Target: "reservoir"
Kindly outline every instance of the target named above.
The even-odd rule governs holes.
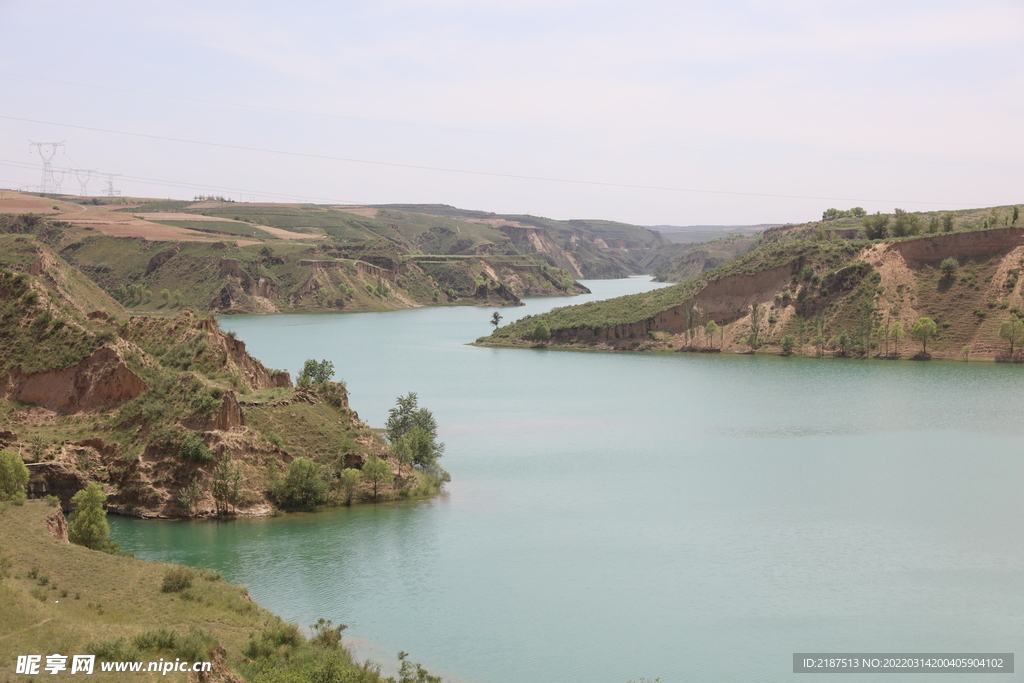
[[[396,397],[414,391],[435,416],[447,451],[440,464],[453,476],[444,496],[434,499],[229,522],[149,522],[112,518],[114,539],[139,558],[206,566],[247,587],[258,603],[305,627],[322,617],[350,626],[344,634],[359,658],[392,663],[400,650],[452,683],[628,682],[642,677],[664,681],[828,681],[836,674],[793,675],[794,652],[1024,653],[1024,367],[1000,364],[782,358],[768,355],[603,353],[477,348],[465,344],[489,333],[493,308],[445,307],[380,313],[222,318],[263,364],[297,373],[306,358],[331,360],[362,420],[381,428]],[[498,309],[506,322],[548,309],[657,287],[643,278],[585,282],[595,294],[564,299],[531,299],[525,307]],[[871,683],[907,678],[876,673]],[[983,675],[959,674],[955,680],[991,680]]]

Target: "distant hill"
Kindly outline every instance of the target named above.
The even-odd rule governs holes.
[[[765,229],[756,248],[702,272],[709,245],[699,245],[660,266],[684,281],[676,286],[627,297],[561,308],[504,326],[478,342],[486,344],[531,346],[537,343],[536,332],[542,322],[550,332],[549,345],[609,349],[708,349],[742,351],[754,349],[848,356],[967,358],[1020,360],[1020,339],[1013,345],[999,333],[1004,323],[1024,319],[1021,273],[1024,268],[1024,227],[1020,227],[1019,207],[1006,206],[950,212],[912,213],[899,211],[889,216],[850,217]],[[912,340],[914,325],[924,317],[935,322],[934,334],[927,340]],[[703,330],[713,320],[719,329],[714,338],[705,337]],[[903,329],[901,340],[892,335],[897,322]],[[732,235],[724,240],[750,239]]]
[[[665,225],[649,225],[643,227],[660,232],[667,241],[674,243],[695,243],[706,242],[720,238],[725,234],[751,235],[769,228],[776,227],[783,224],[775,224],[768,223],[753,225],[693,225],[687,226]]]

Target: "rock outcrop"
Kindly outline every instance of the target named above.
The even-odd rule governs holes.
[[[65,543],[69,543],[68,528],[67,520],[60,507],[56,507],[46,518],[44,523],[47,530],[53,537]]]
[[[32,498],[40,498],[50,495],[56,496],[63,506],[70,507],[71,499],[77,492],[86,488],[89,480],[87,475],[79,471],[71,462],[49,461],[38,463],[26,463],[29,472],[28,493]]]
[[[119,349],[111,344],[99,348],[82,363],[65,369],[33,374],[24,374],[16,367],[0,379],[0,396],[8,400],[38,405],[63,414],[72,414],[113,406],[135,398],[148,389],[147,384],[137,375],[128,368]]]

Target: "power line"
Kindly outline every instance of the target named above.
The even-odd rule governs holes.
[[[440,125],[351,116],[221,101],[83,83],[0,72],[0,76],[6,76],[74,86],[206,104],[308,116],[437,130],[558,142],[567,142],[579,144],[715,154],[720,155],[725,154],[777,158],[804,159],[808,160],[898,164],[1021,168],[1021,164],[981,162],[931,161],[891,159],[879,159],[792,154],[670,146],[597,140],[496,131],[481,130]]]
[[[361,205],[367,203],[350,200],[341,200],[334,198],[316,197],[305,195],[290,194],[261,190],[176,181],[163,179],[158,179],[118,174],[121,179],[138,182],[139,184],[197,190],[213,190],[245,193],[254,196],[314,202],[323,202],[332,204]],[[13,160],[0,159],[0,166],[37,170],[41,167],[36,164],[30,164]],[[21,181],[7,181],[22,184]]]
[[[812,196],[715,190],[594,181],[481,171],[377,161],[308,153],[288,151],[170,137],[61,123],[0,115],[2,119],[48,125],[141,138],[279,155],[390,167],[471,175],[578,185],[659,191],[773,198],[799,199],[864,203],[890,203],[910,205],[960,206],[988,206],[984,204],[961,202],[935,202],[910,200]]]

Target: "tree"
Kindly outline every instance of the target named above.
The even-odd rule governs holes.
[[[425,469],[431,469],[437,466],[437,460],[443,455],[444,444],[437,441],[437,423],[429,409],[418,407],[418,395],[411,391],[406,397],[398,397],[395,407],[389,410],[389,416],[385,426],[387,438],[401,458],[403,452],[409,455],[411,463]]]
[[[705,327],[705,333],[708,339],[709,343],[713,343],[713,338],[714,334],[718,332],[719,328],[717,324],[714,320],[710,320]]]
[[[110,529],[104,508],[106,497],[100,485],[96,482],[90,482],[86,488],[77,492],[70,500],[74,510],[69,519],[68,526],[68,535],[71,542],[91,549],[109,552],[115,547],[110,540]]]
[[[338,480],[338,485],[344,496],[346,505],[351,505],[356,491],[357,490],[362,477],[360,470],[352,468],[346,468],[341,471]]]
[[[748,345],[750,345],[752,350],[756,350],[760,346],[759,339],[759,335],[762,318],[762,312],[758,303],[751,304],[751,320],[750,324],[751,332],[747,340]]]
[[[401,479],[403,466],[412,466],[416,460],[417,456],[421,449],[428,448],[426,442],[429,437],[425,431],[419,426],[414,426],[411,430],[401,436],[393,445],[394,450],[399,462],[399,468],[398,475]]]
[[[825,345],[825,339],[823,335],[819,333],[812,338],[811,343],[815,346],[816,350],[816,355],[820,357],[823,355],[823,348]]]
[[[876,340],[880,345],[884,340],[885,348],[885,356],[889,356],[889,330],[887,326],[883,324],[878,327],[875,334]]]
[[[179,504],[185,509],[189,516],[193,515],[196,505],[202,496],[202,489],[197,478],[193,478],[190,483],[180,489],[177,498]]]
[[[1011,225],[1015,225],[1019,217],[1019,206],[1014,205],[1012,211],[1012,218]]]
[[[867,238],[873,240],[886,238],[888,234],[888,224],[890,219],[888,215],[884,215],[878,212],[872,216],[867,216],[862,219],[862,224]]]
[[[954,219],[953,215],[949,213],[944,213],[941,218],[943,231],[947,233],[952,232],[954,227]]]
[[[780,342],[783,354],[788,355],[792,353],[796,343],[796,338],[794,334],[790,334],[783,336]]]
[[[290,464],[289,469],[283,481],[276,487],[275,496],[280,507],[286,510],[312,510],[327,503],[328,484],[323,467],[307,458],[299,457]]]
[[[918,234],[920,230],[920,225],[918,216],[897,208],[895,211],[895,219],[893,229],[893,235],[897,237],[901,237]]]
[[[491,324],[495,327],[495,331],[499,327],[502,316],[499,311],[494,311],[491,318]]]
[[[15,501],[25,500],[26,494],[26,488],[29,478],[29,473],[27,468],[19,455],[13,451],[3,450],[0,454],[0,500]]]
[[[211,474],[211,494],[214,499],[218,514],[229,514],[233,508],[241,502],[242,494],[242,479],[241,470],[232,464],[230,458],[225,456],[218,463]]]
[[[940,269],[944,278],[950,278],[954,276],[959,267],[959,263],[955,258],[947,257],[940,262]]]
[[[1024,337],[1024,322],[1015,316],[1004,322],[1000,325],[999,336],[1010,343],[1010,356],[1013,357],[1015,345]]]
[[[930,317],[921,317],[914,325],[911,332],[912,338],[922,342],[922,354],[926,354],[927,341],[937,335],[938,331],[936,323]]]
[[[899,354],[898,346],[900,339],[905,336],[904,330],[902,325],[898,320],[892,325],[890,333],[895,345],[895,354],[898,358]]]
[[[297,386],[304,388],[313,385],[322,385],[331,380],[334,374],[334,367],[333,363],[327,360],[318,361],[311,359],[307,359],[302,370],[299,375],[297,381]]]
[[[393,474],[389,464],[375,455],[371,455],[364,464],[362,471],[363,478],[372,485],[373,497],[374,501],[377,501],[379,488],[384,488],[393,484]]]
[[[538,341],[548,341],[551,337],[551,332],[548,324],[544,321],[539,321],[534,328],[533,338]]]

